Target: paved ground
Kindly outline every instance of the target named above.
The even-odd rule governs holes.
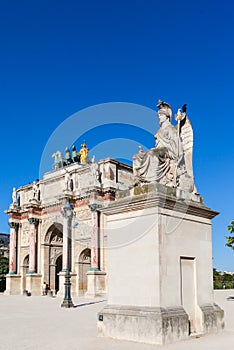
[[[61,298],[42,297],[8,296],[0,294],[0,350],[7,350],[31,349],[36,350],[40,349],[51,350],[94,350],[143,350],[162,349],[162,347],[132,342],[122,341],[96,337],[96,330],[97,312],[104,307],[106,301],[82,298],[76,298],[73,300],[77,307],[73,309],[64,309],[60,308]],[[226,301],[227,296],[234,296],[234,290],[225,290],[223,291],[215,291],[215,300],[225,311],[225,318],[226,326],[225,331],[217,334],[204,336],[164,346],[163,350],[224,350],[233,348],[234,338],[234,301]]]

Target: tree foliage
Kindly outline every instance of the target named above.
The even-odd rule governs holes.
[[[2,278],[8,273],[9,269],[9,259],[6,257],[4,257],[0,255],[0,278]]]
[[[213,283],[214,289],[232,289],[234,286],[234,275],[227,273],[222,273],[218,271],[214,268],[213,271]]]
[[[227,241],[226,246],[227,246],[233,249],[234,251],[234,220],[232,220],[228,226],[227,229],[230,233],[231,234],[230,236],[226,236]]]

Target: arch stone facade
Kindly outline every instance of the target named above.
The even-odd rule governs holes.
[[[105,230],[101,229],[100,225],[102,221],[99,208],[114,200],[119,189],[126,189],[133,184],[131,167],[115,160],[108,158],[95,163],[90,163],[83,165],[75,163],[56,169],[44,174],[43,179],[35,183],[19,187],[16,192],[20,201],[11,204],[7,211],[11,227],[17,227],[17,231],[13,231],[16,242],[15,249],[12,253],[16,265],[13,273],[7,276],[6,294],[22,294],[27,290],[33,295],[40,295],[43,282],[47,283],[53,294],[63,295],[64,289],[64,279],[65,273],[62,268],[59,272],[57,263],[61,256],[64,267],[66,256],[66,229],[61,210],[68,199],[73,207],[73,212],[70,248],[72,295],[87,295],[91,296],[104,295],[106,291],[105,239]],[[90,260],[81,264],[80,260],[84,252],[89,252]],[[66,181],[67,173],[73,180],[73,189],[67,187]],[[28,255],[31,270],[25,267],[24,260]],[[41,196],[38,196],[38,189]],[[59,290],[56,289],[59,284]]]

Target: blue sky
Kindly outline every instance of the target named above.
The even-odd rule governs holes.
[[[2,211],[10,205],[12,187],[29,183],[38,178],[41,158],[47,141],[56,128],[71,115],[85,108],[98,104],[113,102],[125,102],[138,104],[154,109],[159,98],[170,103],[174,112],[186,102],[188,106],[188,113],[194,129],[194,169],[196,185],[207,206],[221,212],[213,221],[213,248],[214,266],[221,270],[234,271],[234,252],[225,246],[226,227],[234,215],[233,201],[234,187],[232,176],[234,169],[233,130],[233,100],[234,62],[233,23],[234,3],[230,0],[219,1],[213,0],[168,0],[128,0],[122,1],[90,0],[82,1],[62,0],[20,1],[0,2],[0,99],[1,129],[0,148],[1,152],[0,207],[0,232],[8,232],[7,217]],[[95,146],[95,133],[87,143]],[[97,144],[102,139],[106,133],[97,135]],[[150,131],[154,134],[157,128],[157,120]],[[112,137],[113,126],[109,126],[108,134]]]

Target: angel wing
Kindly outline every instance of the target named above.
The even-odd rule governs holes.
[[[193,150],[193,131],[191,123],[186,114],[185,117],[181,120],[180,125],[180,136],[183,146],[184,151]]]
[[[184,157],[186,170],[187,170],[188,175],[192,177],[193,178],[192,156],[193,150],[193,131],[191,123],[189,119],[186,114],[187,113],[182,113],[184,114],[184,118],[180,121],[180,136],[183,148]]]

